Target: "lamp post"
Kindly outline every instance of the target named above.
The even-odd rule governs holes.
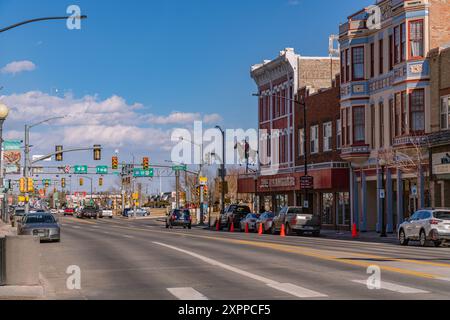
[[[292,102],[297,105],[303,108],[303,128],[304,132],[303,136],[304,160],[304,174],[307,178],[308,174],[308,160],[307,137],[307,107],[304,95],[299,96],[299,100],[284,97],[277,95],[271,94],[267,96],[282,99]],[[305,196],[303,207],[305,213],[309,213],[309,202],[308,198],[309,192],[307,188],[305,188],[304,193],[304,198]],[[264,95],[257,93],[252,95],[257,97],[261,97]]]
[[[221,186],[222,184],[221,193],[221,213],[224,214],[225,212],[225,131],[219,126],[214,127],[217,129],[221,132],[222,136],[222,155],[221,174]]]
[[[33,129],[32,128],[51,121],[53,120],[62,119],[66,117],[67,116],[57,116],[59,117],[54,117],[35,123],[31,125],[25,125],[25,135],[24,144],[25,142],[24,151],[25,155],[24,160],[24,170],[23,174],[26,180],[28,178],[31,165],[30,158],[29,160],[30,146],[30,129]],[[27,200],[25,203],[25,213],[28,214],[29,210],[29,203]],[[28,197],[28,193],[26,193],[25,197]]]
[[[5,203],[6,205],[6,196],[3,192],[4,188],[3,165],[2,161],[3,155],[3,125],[9,113],[9,110],[7,106],[3,104],[0,104],[0,146],[1,150],[0,161],[0,184],[2,199],[2,217],[3,221],[7,222],[7,213]]]
[[[53,17],[48,17],[32,19],[17,23],[4,28],[0,29],[0,33],[6,32],[7,31],[18,27],[24,25],[36,22],[54,20],[67,20],[73,18],[82,20],[87,18],[87,16],[85,15],[80,15],[82,16],[73,17],[69,16]]]
[[[384,175],[386,163],[387,162],[383,159],[379,159],[379,164],[381,168],[381,187],[379,191],[380,198],[381,202],[381,233],[380,237],[387,237],[386,230],[385,208],[385,182]]]

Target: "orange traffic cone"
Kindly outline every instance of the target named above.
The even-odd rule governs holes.
[[[263,234],[263,227],[262,223],[258,225],[260,226],[259,227],[258,234],[261,235]]]
[[[249,231],[249,226],[247,222],[245,228],[245,233],[247,233],[248,235]]]
[[[352,237],[353,239],[358,237],[358,233],[356,224],[353,224],[352,229]]]
[[[285,226],[283,223],[280,234],[281,237],[286,237]]]
[[[229,232],[233,232],[231,233],[235,232],[234,223],[231,223],[230,229]]]
[[[216,231],[220,231],[220,220],[217,220],[216,225]]]

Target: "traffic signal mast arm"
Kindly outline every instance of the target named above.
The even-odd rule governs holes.
[[[32,161],[31,160],[31,164],[34,164],[43,161],[52,157],[53,156],[57,155],[57,154],[74,152],[83,151],[92,151],[100,149],[97,147],[89,147],[87,148],[77,148],[69,149],[51,153],[39,158]]]

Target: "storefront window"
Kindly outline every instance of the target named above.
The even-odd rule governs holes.
[[[350,225],[350,194],[347,192],[342,192],[337,194],[338,198],[337,207],[337,225]]]
[[[279,212],[282,208],[288,206],[288,196],[286,195],[276,195],[276,208],[275,212]]]
[[[326,193],[322,194],[322,223],[330,225],[333,224],[333,205],[334,195],[331,193]]]
[[[441,129],[446,130],[444,129],[449,129],[450,119],[450,96],[446,96],[448,97],[443,97],[441,100]]]

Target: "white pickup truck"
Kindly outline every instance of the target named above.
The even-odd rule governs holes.
[[[113,217],[113,211],[110,209],[102,209],[100,212],[99,216],[100,218],[104,218],[109,217],[111,220]]]

